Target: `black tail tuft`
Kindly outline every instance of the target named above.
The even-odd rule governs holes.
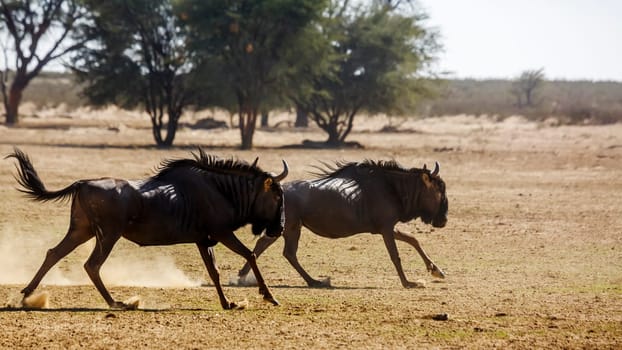
[[[74,193],[78,183],[77,182],[59,191],[48,191],[38,175],[28,156],[16,146],[13,153],[6,156],[5,159],[10,158],[16,158],[19,164],[16,164],[17,174],[15,177],[16,180],[23,188],[17,190],[24,193],[34,200],[41,201],[57,201],[69,199]]]

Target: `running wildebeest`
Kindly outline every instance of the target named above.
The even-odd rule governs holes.
[[[213,246],[219,242],[246,259],[257,276],[259,291],[265,300],[278,305],[260,274],[254,254],[238,240],[233,231],[248,223],[252,224],[252,232],[258,236],[265,228],[267,236],[276,237],[280,235],[284,227],[283,190],[280,182],[288,173],[287,163],[283,161],[284,171],[279,175],[272,175],[263,171],[254,163],[250,165],[242,161],[221,159],[207,154],[200,148],[198,154],[193,153],[194,159],[163,160],[156,174],[149,178],[137,181],[109,178],[77,181],[63,189],[56,191],[47,190],[26,154],[17,148],[9,156],[18,160],[16,181],[24,188],[20,190],[36,201],[45,201],[71,199],[71,213],[69,229],[63,240],[55,247],[48,251],[44,261],[32,280],[22,291],[25,298],[31,295],[49,269],[78,246],[95,236],[96,246],[83,267],[99,292],[111,308],[130,308],[131,306],[113,299],[101,280],[99,271],[118,239],[123,237],[142,246],[192,243],[196,244],[217,291],[223,309],[235,308],[236,304],[228,300],[223,293],[215,260]]]
[[[444,272],[434,264],[421,247],[413,235],[394,229],[397,222],[406,222],[419,218],[425,223],[438,228],[444,227],[447,221],[448,204],[444,181],[438,176],[439,165],[436,161],[433,171],[428,170],[424,164],[423,169],[405,169],[394,161],[372,161],[368,160],[360,163],[338,163],[334,166],[326,165],[327,169],[320,169],[319,178],[306,181],[294,181],[284,184],[286,225],[282,234],[285,240],[283,254],[310,287],[330,287],[330,279],[320,281],[313,278],[302,268],[296,256],[302,225],[318,235],[329,238],[341,238],[364,232],[381,235],[403,286],[407,288],[422,287],[420,283],[408,281],[403,271],[395,240],[407,242],[417,250],[427,268],[435,277],[444,278]],[[254,252],[257,257],[276,241],[276,237],[262,236],[255,245]],[[238,284],[255,284],[249,278],[250,264],[245,264],[238,274]]]

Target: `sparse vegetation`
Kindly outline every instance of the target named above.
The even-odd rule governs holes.
[[[24,90],[23,102],[32,104],[38,109],[44,109],[57,106],[64,104],[70,111],[87,104],[87,100],[81,97],[82,86],[77,83],[72,74],[56,72],[43,72],[33,80],[31,84]]]
[[[543,83],[539,92],[539,104],[530,107],[518,108],[516,104],[515,96],[511,93],[513,81],[507,80],[481,80],[465,79],[463,80],[448,80],[439,97],[423,101],[419,106],[416,113],[427,117],[464,114],[471,115],[484,115],[497,116],[501,119],[513,115],[522,115],[531,120],[543,121],[549,118],[554,118],[554,123],[565,124],[608,124],[622,121],[622,82],[563,81],[559,80],[547,81]]]
[[[592,124],[608,124],[622,122],[622,82],[564,81],[545,81],[540,92],[541,103],[534,107],[518,109],[514,104],[515,100],[511,92],[512,80],[477,80],[467,79],[465,80],[447,80],[441,89],[438,96],[420,101],[418,108],[408,116],[432,117],[463,114],[496,116],[500,119],[514,115],[522,115],[531,120],[543,121],[552,117],[552,123],[573,125]],[[51,73],[47,72],[36,78],[24,92],[24,102],[30,102],[40,109],[57,106],[63,103],[69,110],[82,106],[88,103],[80,95],[81,87],[76,83],[71,74],[65,73]],[[399,128],[401,118],[393,116],[394,124],[389,126]],[[292,115],[292,123],[296,116]]]

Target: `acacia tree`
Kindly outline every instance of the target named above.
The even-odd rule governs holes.
[[[534,96],[538,88],[541,86],[545,79],[544,68],[542,68],[535,70],[529,70],[523,71],[519,77],[513,82],[511,92],[516,98],[516,104],[518,108],[531,107],[534,105]]]
[[[296,62],[288,59],[290,53],[306,43],[298,41],[299,34],[319,17],[326,6],[326,1],[308,0],[215,0],[211,1],[189,0],[182,2],[183,14],[193,39],[192,49],[196,53],[197,65],[217,63],[223,76],[219,82],[223,91],[227,91],[234,96],[237,106],[242,149],[248,149],[252,147],[257,118],[261,110],[284,93],[283,86],[289,85],[288,80],[292,77],[288,72]]]
[[[296,100],[309,114],[311,119],[329,135],[324,145],[331,147],[340,147],[353,128],[355,116],[364,110],[370,113],[383,112],[387,113],[398,112],[402,113],[411,109],[419,96],[429,91],[425,79],[421,78],[420,73],[428,68],[439,48],[436,33],[423,27],[420,22],[426,17],[422,14],[405,15],[397,13],[395,2],[385,1],[373,2],[369,7],[351,7],[347,1],[340,2],[336,1],[326,14],[323,30],[324,35],[331,44],[337,58],[335,71],[327,75],[322,75],[314,79],[314,92],[308,95],[302,95]]]
[[[2,93],[6,116],[6,125],[15,125],[18,121],[18,114],[23,92],[34,77],[36,77],[48,63],[82,47],[87,38],[72,35],[88,20],[88,12],[81,6],[79,1],[69,0],[43,0],[34,2],[26,0],[12,1],[0,0],[0,33],[3,37],[0,41],[3,61],[0,73],[0,89]]]
[[[173,144],[179,121],[185,107],[191,103],[195,90],[191,88],[193,78],[185,44],[185,37],[173,12],[172,4],[166,0],[112,0],[104,2],[93,0],[87,2],[95,18],[95,25],[90,28],[89,34],[95,43],[81,50],[73,67],[79,79],[86,84],[83,94],[95,105],[115,104],[125,108],[143,107],[151,119],[153,137],[158,147],[169,147]]]

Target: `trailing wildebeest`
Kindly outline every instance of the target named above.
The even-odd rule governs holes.
[[[33,292],[49,269],[65,256],[92,237],[96,238],[95,248],[84,265],[86,272],[100,293],[111,308],[127,308],[131,306],[113,299],[100,278],[99,270],[119,238],[123,237],[142,246],[187,243],[196,244],[217,291],[223,308],[228,309],[235,307],[223,294],[215,261],[213,246],[219,242],[246,259],[258,277],[259,292],[265,300],[278,305],[262,278],[256,263],[256,256],[236,238],[233,231],[250,222],[253,234],[260,234],[265,228],[267,236],[276,237],[280,235],[284,227],[283,192],[280,182],[288,173],[287,163],[283,161],[284,171],[276,176],[262,171],[257,165],[231,159],[227,160],[208,155],[200,148],[198,154],[193,153],[194,159],[179,159],[163,161],[156,174],[149,178],[137,181],[109,178],[77,181],[63,189],[56,191],[47,191],[27,155],[15,147],[14,153],[7,156],[18,160],[18,175],[16,179],[30,198],[41,201],[72,199],[70,223],[67,234],[57,246],[49,250],[42,265],[32,280],[22,291],[25,299]]]
[[[287,205],[285,209],[286,223],[283,233],[285,242],[283,254],[291,264],[311,287],[330,287],[330,279],[320,281],[313,278],[304,270],[298,261],[296,254],[302,226],[321,236],[329,238],[340,238],[366,232],[381,235],[404,288],[421,287],[420,283],[408,281],[403,271],[395,240],[407,242],[415,248],[423,259],[427,269],[436,277],[443,278],[444,274],[430,259],[423,250],[414,236],[395,229],[396,222],[407,222],[420,217],[424,223],[440,228],[446,226],[448,206],[444,181],[438,176],[439,164],[435,162],[435,169],[431,171],[424,165],[423,169],[405,169],[394,161],[372,161],[368,160],[360,163],[338,163],[321,170],[317,179],[305,181],[292,181],[283,185]],[[254,253],[258,256],[275,241],[276,237],[262,236],[255,245]],[[238,274],[238,284],[254,284],[247,277],[251,265],[245,264]]]

